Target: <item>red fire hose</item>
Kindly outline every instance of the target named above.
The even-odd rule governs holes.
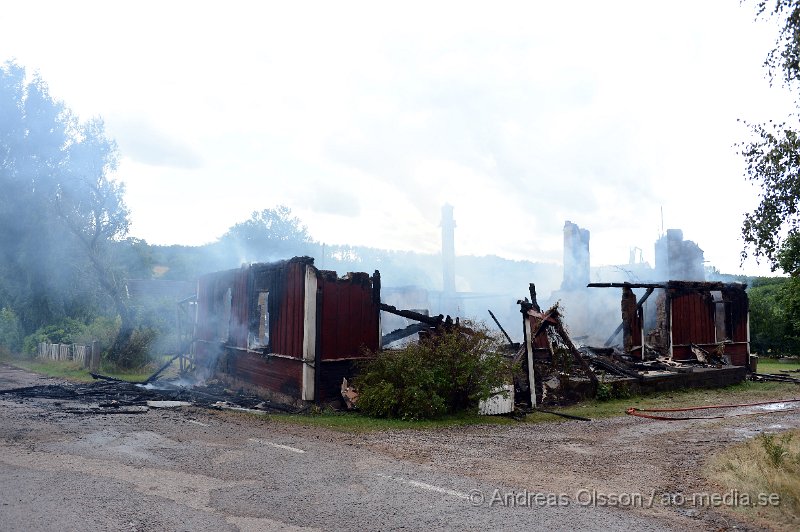
[[[800,402],[800,399],[786,399],[788,400],[771,401],[741,404],[717,405],[712,405],[678,408],[650,409],[640,409],[632,407],[626,410],[626,414],[634,416],[658,420],[675,421],[682,420],[705,419],[717,419],[727,417],[725,416],[689,417],[669,417],[645,414],[644,412],[681,412],[698,410],[713,409],[732,408],[756,406],[794,402]]]

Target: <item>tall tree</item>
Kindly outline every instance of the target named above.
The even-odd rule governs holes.
[[[305,225],[297,217],[292,215],[291,210],[282,204],[276,207],[253,212],[250,219],[232,226],[220,240],[220,244],[233,252],[237,252],[241,259],[246,261],[279,259],[288,256],[308,253],[312,240]]]
[[[108,178],[117,165],[117,149],[115,143],[106,137],[102,121],[94,120],[83,123],[62,103],[51,97],[45,83],[37,75],[28,80],[24,68],[12,63],[0,65],[0,188],[3,192],[0,196],[0,294],[7,302],[0,301],[16,311],[27,334],[39,326],[99,304],[103,293],[125,324],[118,339],[123,344],[130,336],[131,317],[123,296],[120,272],[110,258],[110,246],[124,237],[128,229],[128,211],[124,204],[122,185]]]
[[[748,179],[760,185],[760,203],[754,211],[745,215],[742,231],[745,246],[742,252],[742,260],[751,254],[757,259],[766,259],[774,272],[779,268],[794,275],[800,274],[800,121],[795,113],[784,121],[752,125],[755,140],[740,145],[746,164],[746,174]],[[765,63],[771,82],[778,81],[793,91],[800,89],[800,0],[758,0],[757,5],[757,17],[775,18],[780,21],[780,29],[775,46],[767,55]],[[800,106],[800,98],[795,99],[796,106]]]
[[[70,260],[75,258],[65,246],[64,229],[52,212],[51,199],[63,160],[62,151],[67,142],[68,130],[63,107],[49,97],[46,87],[38,77],[27,83],[24,68],[8,63],[0,69],[0,186],[3,192],[0,196],[0,281],[8,304],[16,310],[27,332],[64,315],[72,299],[71,287],[76,287],[71,278]]]
[[[129,226],[129,212],[123,200],[124,185],[109,179],[109,174],[116,169],[118,160],[116,144],[105,136],[103,123],[99,118],[76,126],[77,135],[66,149],[63,178],[57,183],[54,197],[57,214],[76,238],[89,261],[102,288],[109,297],[121,321],[120,331],[111,349],[112,354],[125,353],[135,327],[135,317],[128,304],[122,267],[113,260],[112,244],[126,236]]]

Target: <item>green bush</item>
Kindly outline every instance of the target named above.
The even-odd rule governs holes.
[[[41,327],[32,334],[24,338],[23,345],[23,349],[24,353],[31,355],[35,353],[39,343],[43,342],[68,344],[75,343],[85,329],[86,325],[82,322],[78,320],[70,318],[66,318],[57,323]]]
[[[104,316],[99,316],[83,328],[85,329],[75,338],[77,343],[89,344],[95,341],[97,348],[101,351],[105,351],[112,345],[121,325],[121,319],[117,317],[112,318]]]
[[[479,400],[488,398],[493,390],[509,381],[512,375],[509,361],[500,351],[500,342],[481,324],[466,322],[461,326],[453,327],[399,350],[381,351],[361,366],[360,374],[354,382],[359,392],[358,406],[361,411],[373,417],[399,418],[409,420],[438,418],[447,413],[452,413],[477,407]]]
[[[599,382],[596,394],[596,399],[600,401],[607,401],[613,399],[613,392],[612,387],[608,384],[604,382]]]
[[[158,334],[155,329],[144,327],[139,327],[132,332],[130,339],[125,345],[123,350],[114,354],[114,362],[120,369],[128,369],[139,368],[145,365],[149,362],[150,349]]]
[[[74,343],[88,345],[96,341],[96,347],[102,351],[107,350],[112,344],[120,327],[120,318],[111,318],[100,316],[87,324],[77,319],[66,318],[58,323],[41,327],[32,334],[24,338],[23,345],[23,352],[31,355],[35,353],[40,342],[70,344]]]
[[[614,399],[628,399],[633,395],[629,387],[623,383],[613,383],[599,382],[595,398],[599,401],[608,401]]]
[[[781,277],[767,278],[761,277],[753,280],[748,292],[750,308],[751,349],[760,355],[774,357],[789,356],[800,352],[800,279],[792,277]]]

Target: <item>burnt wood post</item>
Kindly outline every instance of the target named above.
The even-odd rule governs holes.
[[[631,288],[627,287],[623,287],[622,291],[621,304],[622,327],[623,337],[623,349],[628,354],[634,347],[633,343],[632,326],[636,322],[635,318],[637,309],[636,301],[636,297]]]
[[[536,288],[534,283],[529,283],[529,291],[531,298],[531,304],[533,309],[537,312],[541,312],[541,309],[538,303],[537,298]]]

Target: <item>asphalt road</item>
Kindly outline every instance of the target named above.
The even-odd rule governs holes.
[[[632,492],[622,504],[609,504],[596,478],[584,482],[565,465],[562,477],[550,467],[528,463],[502,450],[525,438],[533,438],[543,427],[525,426],[509,429],[490,425],[440,431],[397,431],[385,433],[349,434],[229,412],[187,407],[151,410],[139,414],[83,415],[63,412],[78,406],[50,399],[23,399],[0,394],[0,530],[193,530],[532,530],[685,530],[719,524],[718,518],[701,521],[686,512],[649,508],[647,496],[657,493],[637,487],[645,498],[637,500]],[[0,389],[50,381],[15,369],[0,366]],[[545,430],[586,432],[586,427],[578,422],[552,425]],[[626,487],[610,482],[619,495]]]

